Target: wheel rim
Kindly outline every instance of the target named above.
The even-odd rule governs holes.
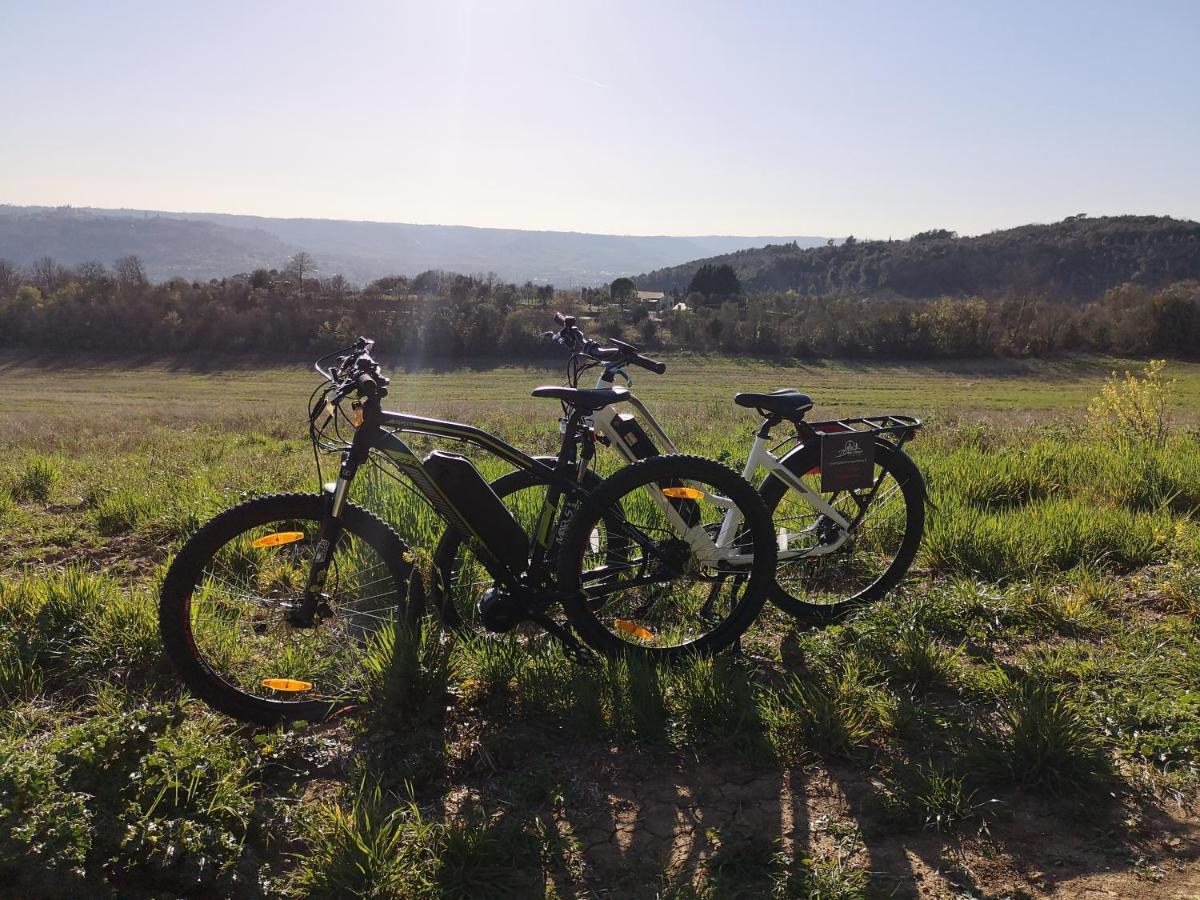
[[[675,510],[691,528],[716,536],[727,509],[721,488],[702,479],[663,479],[632,487],[604,513],[611,518],[614,538],[622,541],[620,554],[608,554],[606,546],[597,551],[590,543],[581,550],[579,582],[586,597],[589,614],[614,638],[631,648],[667,649],[689,645],[722,626],[734,614],[746,592],[748,566],[745,561],[736,564],[704,558],[678,532],[671,518],[655,497],[666,495]],[[742,532],[735,545],[745,550],[749,539]]]
[[[772,514],[779,560],[776,583],[792,596],[817,605],[831,605],[860,595],[883,577],[894,563],[904,545],[908,524],[906,499],[901,485],[890,471],[877,463],[874,471],[878,486],[872,497],[870,489],[829,493],[820,493],[820,474],[814,470],[800,478],[806,486],[817,493],[854,527],[848,532],[827,516],[817,512],[798,491],[786,490]]]
[[[375,651],[376,636],[400,617],[405,596],[387,562],[366,542],[345,531],[333,554],[318,620],[312,626],[298,626],[291,615],[302,599],[317,541],[319,522],[308,519],[280,519],[246,529],[223,544],[207,561],[187,600],[187,616],[193,653],[211,673],[242,694],[261,701],[288,704],[335,704],[356,698],[364,682],[363,658]]]

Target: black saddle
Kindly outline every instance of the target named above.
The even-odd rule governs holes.
[[[737,393],[733,401],[739,406],[755,409],[766,415],[792,420],[798,420],[814,405],[811,397],[793,389],[781,389],[767,393]]]
[[[557,399],[579,410],[587,412],[594,411],[627,398],[630,390],[623,387],[596,389],[582,389],[559,386],[541,386],[532,390],[532,396]]]

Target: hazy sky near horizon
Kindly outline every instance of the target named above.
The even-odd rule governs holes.
[[[972,233],[1075,214],[1144,213],[1200,219],[1200,2],[661,2],[630,0],[550,2],[225,2],[0,2],[0,102],[0,202],[160,209],[645,234],[854,235],[897,239],[934,226]]]

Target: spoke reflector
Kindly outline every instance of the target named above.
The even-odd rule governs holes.
[[[662,489],[663,496],[673,499],[698,500],[704,499],[705,493],[699,489],[684,487],[669,487]]]
[[[262,685],[267,688],[284,692],[299,692],[311,690],[314,685],[310,682],[287,678],[267,678],[262,680]]]
[[[255,548],[260,548],[281,546],[303,540],[305,536],[303,532],[291,531],[293,532],[281,532],[275,533],[261,537],[252,541],[251,546]]]
[[[654,634],[647,629],[633,622],[620,619],[615,619],[614,624],[616,628],[626,634],[646,641],[650,641],[654,639]]]

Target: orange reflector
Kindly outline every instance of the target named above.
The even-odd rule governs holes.
[[[255,548],[275,547],[292,543],[303,540],[305,536],[303,532],[278,532],[256,539],[252,542],[251,546]]]
[[[615,619],[614,624],[616,628],[626,634],[646,641],[650,641],[654,639],[654,634],[647,629],[633,622],[619,619]]]
[[[299,692],[312,690],[313,684],[309,682],[300,680],[285,678],[269,678],[261,680],[263,686],[274,690],[286,692]]]
[[[671,487],[661,489],[664,496],[674,499],[699,500],[705,496],[704,492],[698,489],[685,487]]]

